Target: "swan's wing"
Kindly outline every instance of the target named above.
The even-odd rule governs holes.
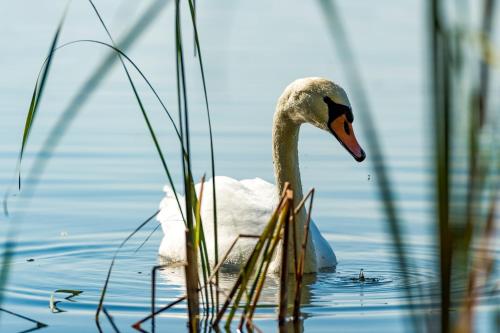
[[[219,176],[215,178],[218,228],[219,253],[224,253],[238,234],[260,234],[269,219],[274,208],[277,203],[277,198],[274,185],[258,178],[239,181],[229,177]],[[174,261],[183,260],[185,256],[185,245],[184,227],[179,208],[172,191],[167,187],[166,196],[160,204],[161,211],[158,216],[158,220],[162,223],[162,227],[165,235],[160,248],[160,254]],[[209,249],[213,249],[213,198],[212,181],[210,180],[204,183],[201,212],[207,245]],[[238,261],[240,257],[246,255],[251,249],[251,241],[241,241],[229,260]],[[182,211],[184,211],[184,198],[180,196]],[[196,189],[199,194],[200,184],[196,184]]]
[[[261,232],[270,216],[275,205],[274,190],[274,186],[260,179],[255,179],[239,181],[228,177],[220,176],[215,178],[216,184],[216,190],[217,214],[219,234],[219,241],[226,245],[232,242],[238,234],[246,233],[257,234]],[[202,217],[208,235],[212,236],[213,230],[213,210],[212,181],[205,183],[202,205]]]
[[[265,198],[273,198],[272,200],[276,202],[278,198],[277,197],[276,186],[273,184],[262,179],[257,177],[253,179],[245,179],[240,181],[241,184],[254,193],[259,194]]]
[[[228,177],[219,176],[215,178],[216,184],[219,256],[224,254],[238,234],[260,234],[268,221],[278,201],[278,196],[274,185],[259,178],[239,181]],[[164,190],[166,195],[160,203],[160,212],[156,218],[161,222],[164,235],[159,251],[160,255],[164,256],[170,262],[185,261],[185,228],[180,211],[184,212],[184,197],[178,194],[181,210],[172,191],[167,185]],[[213,262],[213,206],[212,181],[208,180],[204,185],[201,213],[210,260]],[[322,268],[335,266],[337,262],[335,255],[329,244],[321,234],[315,223],[311,220],[311,227],[310,231],[316,254],[318,268]],[[229,263],[242,263],[253,248],[254,240],[241,240],[228,258]],[[198,183],[195,188],[198,194],[201,187]]]

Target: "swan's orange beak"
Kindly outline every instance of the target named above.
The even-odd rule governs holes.
[[[345,114],[335,118],[330,124],[329,122],[329,128],[332,133],[347,151],[353,156],[356,161],[360,162],[364,160],[366,156],[365,152],[363,150],[358,143],[353,130],[352,124],[347,119]]]

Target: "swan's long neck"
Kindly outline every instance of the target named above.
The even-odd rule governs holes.
[[[295,201],[298,203],[303,197],[298,155],[298,143],[300,124],[296,124],[286,116],[286,111],[278,110],[275,114],[273,128],[273,161],[277,188],[280,195],[283,191],[285,183],[289,182],[294,192]]]
[[[272,137],[273,145],[273,159],[274,169],[278,193],[279,196],[284,188],[285,183],[289,182],[292,190],[294,191],[294,207],[302,200],[303,196],[299,165],[298,150],[298,143],[300,123],[291,119],[287,110],[280,108],[279,104],[274,117]],[[297,245],[301,244],[304,236],[304,225],[306,221],[306,211],[304,207],[296,217],[296,228],[298,244]],[[307,251],[310,258],[315,258],[314,249],[311,238],[309,238]],[[305,268],[306,272],[315,270],[315,260],[308,260],[309,264]]]

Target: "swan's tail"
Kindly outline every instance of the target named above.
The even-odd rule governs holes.
[[[173,261],[183,261],[185,258],[185,227],[181,212],[185,212],[184,205],[184,196],[177,194],[178,203],[176,199],[175,193],[171,187],[166,185],[162,188],[166,195],[161,201],[159,206],[160,210],[157,219],[161,225],[163,231],[165,235],[159,249],[159,254],[163,256],[168,260]]]

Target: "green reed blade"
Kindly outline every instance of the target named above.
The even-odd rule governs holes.
[[[200,236],[201,222],[200,224],[201,216],[201,209],[205,179],[205,175],[203,175],[200,182],[200,193],[199,193],[197,202],[195,206],[195,246],[196,250],[198,250],[200,241]]]
[[[41,100],[48,75],[50,71],[50,67],[52,63],[53,57],[64,21],[66,15],[67,7],[57,28],[57,29],[52,41],[49,54],[46,61],[42,72],[38,75],[29,108],[24,128],[22,142],[18,160],[19,174],[18,189],[21,190],[21,179],[20,166],[23,155],[30,131],[31,131],[31,126],[35,118],[38,108],[40,99]]]
[[[196,207],[195,212],[195,251],[200,251],[200,255],[202,262],[202,276],[204,284],[203,288],[205,292],[205,300],[206,304],[205,309],[207,317],[210,306],[209,298],[208,286],[210,290],[211,301],[213,304],[213,292],[211,287],[208,283],[208,278],[211,274],[210,273],[210,266],[208,257],[208,253],[206,251],[206,244],[203,233],[203,228],[201,216],[201,209],[205,179],[205,175],[203,175],[200,184],[201,184],[197,202],[193,202],[193,207]],[[196,196],[193,198],[196,199]]]
[[[184,152],[182,161],[184,173],[186,198],[186,210],[190,216],[192,211],[197,205],[196,192],[195,192],[191,169],[190,151],[189,118],[189,114],[187,106],[187,95],[184,64],[184,58],[181,29],[179,4],[177,1],[176,6],[176,43],[177,55],[176,59],[178,103],[179,113],[179,121],[181,125],[181,140]],[[203,225],[200,215],[199,231],[200,251],[200,255],[202,270],[202,275],[205,287],[205,301],[209,305],[208,294],[206,288],[209,276],[211,276],[208,252],[204,236]],[[215,207],[216,203],[215,187],[213,146],[211,143],[212,175],[212,183],[214,210],[214,222],[216,225],[216,211]],[[208,102],[205,79],[202,62],[200,62],[200,69],[202,75],[207,111],[209,116]],[[218,258],[217,253],[217,235],[215,230],[214,238],[216,249],[216,263]],[[209,286],[211,301],[213,305],[213,289],[211,283]],[[212,143],[212,135],[210,119],[208,116],[210,139]],[[197,32],[195,32],[195,37],[198,50],[199,50],[199,42],[197,36]],[[187,222],[188,230],[192,224]],[[196,25],[193,21],[194,28],[196,31]],[[191,185],[188,189],[187,184]],[[198,55],[201,56],[201,51]],[[208,305],[206,310],[208,311]]]
[[[431,42],[432,70],[433,107],[434,125],[435,157],[436,177],[435,182],[437,198],[437,223],[440,258],[439,268],[440,280],[441,332],[448,332],[450,328],[449,317],[451,282],[451,239],[449,223],[450,185],[449,173],[450,145],[450,80],[449,82],[450,68],[445,62],[450,61],[448,37],[443,29],[440,4],[438,1],[432,0],[430,6],[430,15],[431,22],[430,26]]]
[[[160,158],[164,169],[167,175],[170,185],[171,186],[181,215],[184,221],[182,209],[179,201],[176,189],[162,152],[156,136],[150,122],[136,88],[131,77],[127,67],[120,53],[118,53],[118,56],[125,73],[133,91],[142,114],[147,125],[149,131],[154,143],[155,147]],[[115,49],[116,49],[116,45],[112,37],[112,36],[92,0],[88,0],[93,9],[106,32]],[[175,123],[169,113],[165,108],[167,115],[170,119],[177,133],[177,129]]]
[[[99,328],[99,316],[104,304],[105,297],[113,268],[117,257],[120,251],[131,238],[147,224],[157,216],[160,211],[158,209],[157,211],[140,224],[140,225],[123,240],[115,251],[108,270],[107,274],[100,296],[98,304],[95,315],[95,322]]]
[[[212,128],[210,112],[208,99],[207,88],[200,44],[196,20],[196,12],[195,1],[190,0],[188,1],[190,9],[192,26],[193,26],[195,46],[195,52],[197,51],[200,70],[204,94],[208,127],[209,132],[210,152],[211,163],[212,183],[213,209],[213,213],[214,247],[214,261],[218,263],[218,239],[217,216],[216,194],[215,173],[215,164],[214,149]],[[216,298],[216,310],[218,310],[219,305],[218,292]],[[217,274],[215,280],[216,290],[218,289],[218,275]]]
[[[189,331],[194,332],[198,331],[199,315],[198,274],[198,266],[197,253],[194,248],[194,238],[193,211],[194,207],[192,203],[195,193],[192,188],[191,169],[190,143],[189,124],[189,117],[187,99],[187,94],[183,51],[181,27],[180,6],[179,0],[175,0],[175,32],[176,54],[177,99],[181,139],[181,144],[186,154],[181,153],[181,160],[182,164],[185,195],[186,219],[186,253],[187,265],[185,266],[186,274],[186,289],[188,304],[188,309]]]

